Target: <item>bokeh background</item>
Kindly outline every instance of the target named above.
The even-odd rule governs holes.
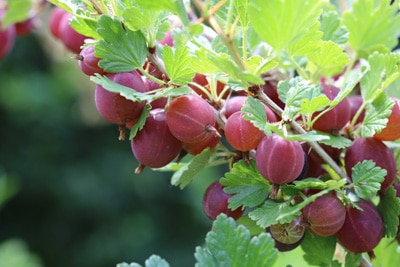
[[[223,170],[217,169],[205,170],[197,176],[193,184],[182,190],[169,184],[171,173],[146,170],[141,174],[134,174],[137,163],[131,152],[129,140],[119,141],[117,126],[109,124],[99,117],[94,102],[94,83],[79,70],[76,60],[71,59],[72,53],[65,50],[61,44],[50,36],[47,21],[49,8],[38,17],[37,27],[32,34],[17,39],[11,54],[0,61],[0,262],[0,266],[107,267],[122,262],[143,262],[152,254],[157,254],[166,259],[173,266],[193,266],[195,247],[203,244],[205,235],[210,229],[212,223],[204,214],[201,205],[202,196],[208,183],[223,176]]]

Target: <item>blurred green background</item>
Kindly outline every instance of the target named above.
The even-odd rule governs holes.
[[[224,171],[216,169],[205,170],[196,179],[194,183],[183,190],[170,185],[170,174],[146,170],[140,175],[133,174],[137,164],[131,152],[129,140],[118,141],[118,126],[107,124],[97,113],[94,102],[94,84],[79,69],[76,61],[70,58],[72,54],[64,49],[61,44],[51,38],[46,25],[46,12],[40,17],[38,29],[28,36],[18,38],[11,54],[0,61],[0,200],[0,266],[22,266],[97,267],[114,266],[118,263],[136,261],[141,263],[153,253],[165,258],[173,266],[193,266],[195,246],[203,244],[205,234],[210,230],[211,222],[204,214],[201,207],[202,194],[210,182],[221,177]],[[11,263],[14,252],[21,261],[25,256],[31,265]]]

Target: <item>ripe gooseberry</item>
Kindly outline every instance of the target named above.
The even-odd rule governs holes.
[[[380,140],[385,141],[392,141],[396,140],[400,138],[400,103],[399,105],[400,99],[392,98],[394,102],[390,116],[388,117],[388,121],[385,128],[380,132],[375,134],[374,137]]]

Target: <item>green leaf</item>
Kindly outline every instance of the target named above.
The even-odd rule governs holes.
[[[318,47],[306,55],[309,61],[306,68],[309,72],[313,74],[314,79],[321,77],[321,76],[328,77],[341,73],[346,65],[349,63],[349,59],[345,52],[343,52],[341,47],[337,44],[331,41],[322,41],[322,40],[318,42]]]
[[[389,186],[386,191],[384,195],[382,196],[378,205],[377,209],[381,216],[384,224],[384,233],[385,237],[391,238],[396,237],[398,229],[400,212],[400,198],[396,197],[396,191],[393,186]]]
[[[191,82],[195,74],[194,70],[191,67],[191,56],[189,56],[189,50],[184,46],[174,49],[168,46],[164,46],[162,52],[162,56],[165,66],[166,70],[171,82],[182,85],[189,84],[187,83]]]
[[[318,131],[317,131],[319,135],[324,135],[329,137],[330,138],[320,140],[319,142],[332,147],[340,149],[344,149],[348,147],[352,144],[352,140],[345,138],[346,137],[331,134]]]
[[[141,130],[144,126],[147,118],[150,113],[151,109],[152,108],[150,104],[147,103],[144,107],[139,117],[130,130],[130,133],[129,140],[131,140],[136,136],[137,132]]]
[[[351,46],[356,52],[358,56],[366,58],[368,55],[375,51],[386,53],[396,46],[399,33],[400,16],[398,14],[398,9],[397,5],[390,5],[390,0],[383,0],[378,2],[373,0],[359,0],[354,2],[351,11],[344,12],[343,17],[343,22],[349,31],[349,42]]]
[[[117,93],[129,100],[141,102],[146,101],[150,102],[160,98],[166,97],[177,96],[187,94],[191,92],[190,88],[186,86],[180,87],[172,87],[162,88],[152,91],[152,94],[146,93],[142,93],[125,86],[119,84],[114,82],[106,76],[97,75],[89,78],[97,84],[101,85],[104,88],[109,91]]]
[[[287,49],[291,55],[298,55],[315,48],[313,42],[321,38],[322,32],[318,32],[319,24],[318,19],[326,2],[321,0],[303,1],[275,0],[263,1],[265,0],[249,0],[248,15],[255,30],[261,38],[276,50],[279,54],[282,50]]]
[[[361,253],[357,253],[347,252],[345,258],[345,267],[358,267],[360,264],[362,258],[362,254]]]
[[[29,18],[30,18],[31,15],[29,11],[31,10],[32,2],[31,0],[14,0],[12,1],[6,1],[7,5],[7,10],[4,15],[1,19],[1,28],[4,29],[13,24],[24,21]]]
[[[179,16],[179,17],[185,25],[189,25],[189,19],[184,5],[183,0],[159,0],[155,1],[143,0],[135,0],[143,9],[163,11],[166,10],[171,12]]]
[[[97,32],[97,21],[91,18],[83,16],[77,17],[75,16],[70,22],[71,27],[75,29],[77,32],[85,36],[90,37],[97,40],[102,38],[101,37]]]
[[[385,176],[388,172],[386,170],[376,166],[375,162],[371,160],[365,160],[358,163],[352,168],[352,178],[355,192],[358,197],[362,199],[369,199],[377,194],[380,188]]]
[[[294,196],[299,194],[299,192],[305,189],[315,189],[322,190],[327,188],[327,187],[326,183],[319,179],[315,178],[305,178],[305,179],[293,181],[293,184],[285,184],[280,187],[282,191],[285,195],[290,195]]]
[[[347,42],[349,33],[348,32],[346,28],[342,25],[341,24],[341,20],[337,12],[333,11],[327,11],[329,12],[324,12],[321,16],[321,24],[320,29],[323,33],[322,40],[327,41],[332,41],[337,44],[342,45],[343,45]]]
[[[399,78],[399,72],[398,68],[400,61],[400,55],[394,53],[386,54],[374,53],[368,57],[369,69],[362,79],[360,85],[361,91],[364,101],[372,101],[381,94],[384,89],[391,83],[396,79]]]
[[[304,99],[310,100],[321,95],[322,89],[321,85],[310,84],[309,81],[303,79],[299,76],[298,76],[288,81],[283,80],[278,83],[278,94],[280,99],[286,104],[282,117],[283,120],[293,120],[300,113]]]
[[[242,160],[233,165],[233,167],[229,173],[225,173],[225,177],[220,179],[220,183],[225,186],[224,191],[229,194],[234,194],[229,199],[229,208],[234,210],[240,207],[254,207],[260,205],[268,196],[271,190],[271,187],[269,183],[266,179],[262,177],[258,170],[254,160],[251,160],[249,166]]]
[[[269,199],[263,203],[263,205],[250,212],[249,215],[250,218],[256,221],[257,225],[263,228],[265,228],[271,225],[281,223],[279,224],[290,222],[294,220],[297,216],[301,215],[300,209],[296,206],[291,205],[286,202],[277,202],[273,200]]]
[[[390,116],[394,102],[390,98],[385,95],[387,94],[382,94],[375,99],[372,103],[366,106],[366,111],[363,123],[359,129],[362,137],[369,137],[373,136],[376,132],[380,132],[384,128],[386,127],[388,121],[388,117]]]
[[[208,165],[210,156],[211,154],[210,149],[207,148],[193,158],[190,162],[186,163],[181,163],[185,165],[184,166],[175,172],[171,178],[171,184],[175,186],[179,186],[182,189],[192,182],[196,174],[197,174],[201,171]]]
[[[306,98],[302,99],[301,102],[299,113],[304,114],[311,114],[319,110],[321,110],[330,104],[330,99],[325,95],[320,95],[316,97],[315,97],[310,100]]]
[[[195,267],[210,267],[214,266],[235,267],[248,267],[259,266],[268,267],[273,265],[278,255],[277,251],[274,247],[274,242],[270,235],[263,233],[252,238],[248,229],[242,225],[238,226],[232,218],[228,218],[225,214],[220,214],[214,222],[212,228],[213,230],[207,233],[206,240],[206,248],[198,247],[196,248],[195,257],[197,261]]]
[[[108,72],[128,72],[143,66],[144,63],[147,56],[148,48],[147,50],[146,40],[140,31],[132,31],[123,27],[121,21],[116,18],[112,18],[106,15],[102,15],[98,22],[98,34],[104,38],[98,41],[95,46],[95,56],[101,59],[98,65]]]
[[[168,267],[170,266],[167,261],[163,259],[157,255],[151,255],[145,262],[145,267]],[[129,263],[131,264],[125,263],[121,263],[116,266],[117,267],[143,267],[143,266],[137,263]]]
[[[266,113],[264,105],[257,99],[256,99],[252,97],[247,97],[246,101],[245,101],[241,110],[241,111],[245,120],[249,120],[253,125],[262,131],[267,135],[271,135],[271,131],[268,127],[268,122]]]
[[[311,234],[309,231],[306,231],[303,241],[301,243],[301,247],[305,253],[304,258],[310,265],[319,266],[331,266],[331,262],[332,262],[336,246],[336,238],[334,235],[326,237],[322,237]]]

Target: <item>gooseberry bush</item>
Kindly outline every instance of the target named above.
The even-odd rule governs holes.
[[[399,164],[400,114],[399,102],[400,54],[396,49],[400,35],[399,1],[255,0],[154,0],[50,0],[52,11],[49,21],[49,32],[70,51],[80,68],[94,84],[96,106],[101,116],[119,131],[115,138],[130,141],[133,155],[139,163],[134,172],[139,173],[145,168],[161,171],[171,171],[171,185],[185,189],[205,167],[227,166],[229,170],[207,187],[202,201],[205,213],[214,223],[203,244],[195,249],[196,266],[273,266],[279,256],[300,246],[309,265],[324,266],[370,266],[375,257],[374,250],[384,238],[400,242],[399,225],[400,205],[398,168]],[[3,8],[0,55],[4,56],[9,50],[14,23],[29,18],[29,11],[16,19],[6,13],[17,12],[12,5]],[[162,257],[153,255],[146,261],[145,266],[170,266]],[[142,266],[136,263],[120,263],[119,267]]]

